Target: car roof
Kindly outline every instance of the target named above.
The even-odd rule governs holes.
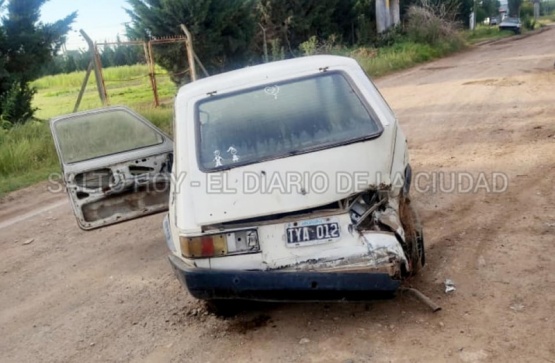
[[[359,65],[354,59],[346,57],[326,55],[317,55],[279,61],[252,66],[204,78],[188,84],[180,88],[178,93],[178,97],[185,95],[203,95],[231,88],[235,88],[242,85],[254,85],[278,79],[294,78],[302,75],[315,74],[327,68],[333,69],[338,67],[343,68],[360,69]]]

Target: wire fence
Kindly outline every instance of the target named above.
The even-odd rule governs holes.
[[[101,63],[99,73],[102,79],[101,82],[107,103],[113,103],[110,99],[122,92],[121,88],[139,81],[144,81],[144,86],[150,87],[155,107],[158,106],[167,98],[171,98],[175,92],[175,84],[182,84],[187,80],[190,70],[189,66],[186,61],[172,66],[177,69],[169,70],[164,70],[157,62],[157,57],[164,57],[173,56],[174,59],[186,60],[186,41],[185,37],[167,37],[169,38],[155,39],[147,42],[141,41],[127,41],[96,43],[94,50],[97,58],[100,59],[99,47],[126,46],[142,47],[146,63],[142,74],[138,75],[134,74],[126,77],[113,77],[104,76]]]

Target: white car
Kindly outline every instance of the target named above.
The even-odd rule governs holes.
[[[140,116],[125,107],[113,107],[60,117],[50,122],[72,205],[80,228],[93,229],[168,209],[164,226],[170,261],[179,279],[194,297],[220,304],[228,299],[293,300],[366,299],[393,295],[406,277],[417,272],[425,263],[422,229],[409,198],[411,175],[406,140],[393,113],[374,85],[354,59],[334,56],[312,56],[250,67],[202,79],[182,87],[175,100],[174,141]]]

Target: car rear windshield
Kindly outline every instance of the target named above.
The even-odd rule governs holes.
[[[163,138],[158,132],[136,116],[129,112],[119,109],[101,112],[93,112],[74,116],[55,122],[55,133],[60,149],[63,162],[68,164],[138,149],[163,143]]]
[[[199,140],[198,150],[201,169],[206,170],[225,169],[233,167],[344,144],[378,136],[382,129],[373,111],[363,100],[344,74],[339,72],[330,72],[310,77],[254,88],[224,96],[213,96],[199,103],[197,107],[198,136]]]

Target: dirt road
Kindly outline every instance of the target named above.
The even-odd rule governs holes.
[[[555,30],[523,39],[491,44],[376,81],[397,114],[408,137],[414,170],[424,173],[414,198],[421,213],[427,238],[428,265],[412,283],[442,305],[443,310],[435,315],[406,295],[391,301],[349,304],[271,304],[226,320],[208,314],[180,287],[167,262],[160,215],[86,233],[78,229],[64,195],[47,192],[48,183],[11,194],[0,206],[0,362],[170,361],[183,362],[473,362],[555,362],[555,69]],[[425,175],[484,175],[489,183],[494,172],[506,174],[509,188],[501,193],[443,191]],[[443,283],[447,277],[455,282],[457,291],[445,295]]]

